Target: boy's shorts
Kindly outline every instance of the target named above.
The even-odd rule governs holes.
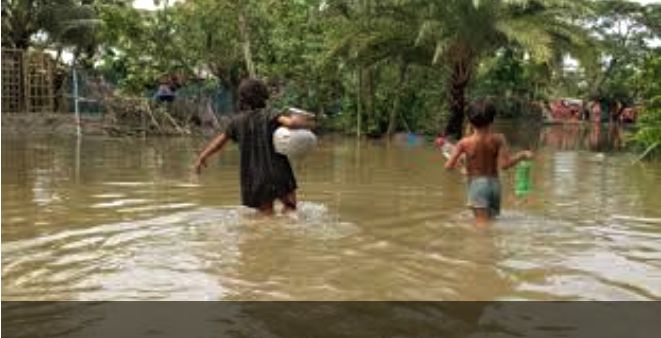
[[[500,214],[501,194],[501,187],[499,179],[496,177],[471,177],[468,182],[468,206],[474,209],[487,209],[491,217],[494,217]]]

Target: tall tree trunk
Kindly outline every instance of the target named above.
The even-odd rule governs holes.
[[[364,85],[365,89],[363,92],[365,101],[366,111],[367,117],[366,115],[367,134],[370,134],[372,132],[372,128],[374,121],[374,87],[373,83],[374,79],[374,66],[370,66],[365,69],[365,74]]]
[[[62,61],[62,57],[63,47],[60,45],[59,44],[56,50],[55,63],[59,65]]]
[[[401,62],[399,66],[398,81],[397,91],[394,98],[393,105],[389,115],[389,120],[387,132],[387,136],[392,136],[396,130],[397,126],[397,114],[399,110],[401,99],[402,92],[406,81],[406,73],[408,66],[405,62]]]
[[[614,69],[618,62],[618,58],[614,58],[610,60],[609,64],[604,72],[598,76],[589,93],[592,97],[598,96],[601,94],[601,90],[603,85],[609,77]]]
[[[362,95],[361,96],[362,89],[362,67],[358,69],[357,74],[357,103],[356,126],[356,134],[359,139],[361,135],[362,123],[362,101],[361,103]]]
[[[450,117],[446,126],[444,133],[445,136],[457,139],[457,140],[461,138],[463,133],[463,127],[465,112],[466,100],[465,95],[466,89],[471,77],[470,60],[461,59],[454,62],[450,79],[450,94],[449,101]]]
[[[246,19],[245,12],[245,8],[243,4],[240,4],[238,20],[239,20],[239,30],[241,38],[244,57],[245,62],[248,73],[251,78],[256,78],[256,72],[251,52],[251,48],[249,34]]]
[[[374,95],[373,81],[374,75],[374,65],[369,65],[365,67],[361,67],[361,81],[362,85],[360,91],[361,102],[364,102],[364,107],[366,115],[366,134],[368,135],[372,133],[374,109],[374,103],[373,99]],[[371,27],[373,8],[372,0],[362,0],[362,14],[365,18],[367,27]]]

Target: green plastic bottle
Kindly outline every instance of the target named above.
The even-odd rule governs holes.
[[[532,161],[524,160],[519,163],[516,168],[515,177],[515,192],[518,197],[522,197],[526,196],[532,191],[531,177]]]

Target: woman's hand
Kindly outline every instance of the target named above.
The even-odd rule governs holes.
[[[207,159],[215,153],[221,150],[229,140],[229,139],[224,132],[215,138],[210,143],[205,149],[198,157],[195,164],[195,172],[200,175],[202,168],[207,168]]]
[[[206,158],[202,157],[199,157],[196,162],[195,165],[195,173],[199,175],[200,173],[201,175],[202,168],[206,168],[207,167]]]

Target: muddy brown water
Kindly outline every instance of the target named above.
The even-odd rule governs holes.
[[[238,150],[232,145],[198,177],[190,173],[194,153],[207,141],[202,138],[124,138],[86,137],[8,136],[2,138],[2,300],[509,300],[661,300],[661,164],[631,164],[635,156],[617,150],[621,139],[618,129],[572,126],[534,127],[521,125],[499,127],[509,134],[514,148],[534,147],[537,154],[533,167],[533,192],[526,198],[515,197],[513,172],[503,173],[504,213],[488,230],[477,230],[471,224],[471,214],[465,209],[465,183],[461,175],[443,171],[441,155],[427,142],[402,137],[391,142],[323,136],[316,152],[294,165],[300,187],[298,219],[281,216],[266,220],[239,206]]]

